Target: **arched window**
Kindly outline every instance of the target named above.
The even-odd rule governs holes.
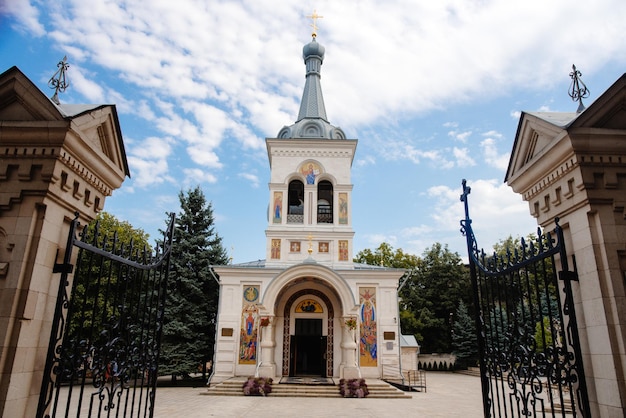
[[[331,182],[326,180],[318,182],[318,193],[317,216],[317,223],[333,223],[333,187]]]
[[[303,223],[304,200],[304,184],[299,180],[293,180],[289,183],[288,192],[288,202],[287,223]]]

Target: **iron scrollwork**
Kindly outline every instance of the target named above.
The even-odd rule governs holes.
[[[86,226],[78,234],[79,226],[78,213],[71,224],[64,260],[54,271],[61,273],[59,293],[38,409],[37,417],[68,416],[99,416],[104,411],[119,416],[153,416],[154,401],[165,297],[165,287],[169,272],[169,258],[173,235],[174,219],[173,214],[164,238],[154,253],[148,248],[136,248],[132,241],[122,244],[116,235],[109,237],[101,233],[98,224],[90,232]],[[75,269],[70,268],[73,247],[79,248]]]
[[[461,198],[465,206],[465,219],[461,221],[461,230],[467,241],[479,350],[484,416],[512,417],[543,416],[546,411],[564,416],[589,416],[589,406],[573,302],[571,282],[576,279],[576,272],[569,271],[562,230],[557,217],[554,233],[543,233],[539,228],[535,238],[521,239],[518,247],[488,256],[478,246],[472,229],[468,203],[469,188],[464,180]]]

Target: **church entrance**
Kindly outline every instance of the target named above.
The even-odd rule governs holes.
[[[326,377],[326,359],[327,337],[322,335],[322,319],[295,318],[295,335],[291,336],[291,349],[290,376],[319,376]]]

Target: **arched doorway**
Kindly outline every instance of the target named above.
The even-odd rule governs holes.
[[[284,308],[282,370],[282,376],[318,376],[327,377],[333,375],[334,319],[334,307],[327,295],[317,289],[303,289],[292,294],[287,301]],[[319,299],[319,304],[326,312],[318,317],[314,315],[305,315],[297,310],[300,305],[314,300]],[[292,314],[295,318],[292,325]],[[306,296],[312,299],[302,298]]]

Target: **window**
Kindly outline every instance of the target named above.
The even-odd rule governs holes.
[[[288,192],[288,202],[287,223],[303,223],[304,201],[304,184],[299,180],[294,180],[289,183]]]
[[[333,199],[333,187],[331,182],[324,180],[319,182],[318,186],[318,190],[317,223],[333,223],[333,209],[332,205]]]

